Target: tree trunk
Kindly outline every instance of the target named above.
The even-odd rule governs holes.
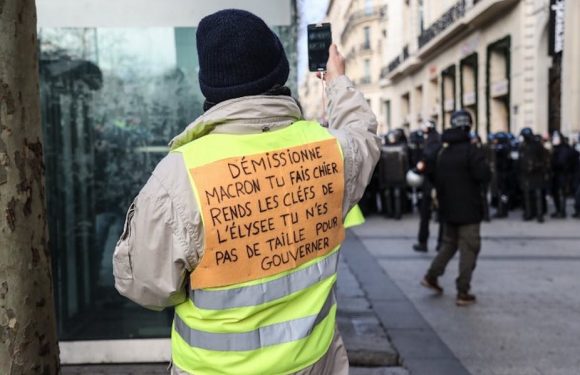
[[[44,192],[44,171],[42,151],[36,24],[36,10],[34,0],[0,0],[0,374],[57,374],[59,369],[57,340],[53,298],[50,255],[47,244],[46,218]]]

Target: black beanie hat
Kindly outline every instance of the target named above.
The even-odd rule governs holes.
[[[201,90],[207,101],[217,103],[234,98],[251,95],[258,95],[264,93],[277,85],[281,86],[286,83],[289,73],[289,64],[281,42],[262,19],[249,12],[236,9],[229,9],[219,11],[203,18],[199,23],[196,35],[199,60],[199,80]]]

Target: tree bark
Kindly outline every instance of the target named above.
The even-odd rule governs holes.
[[[52,287],[51,264],[47,240],[44,188],[44,169],[42,151],[36,23],[36,10],[34,0],[0,0],[0,374],[57,374],[59,370],[58,348]]]

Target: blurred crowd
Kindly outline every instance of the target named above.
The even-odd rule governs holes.
[[[513,209],[521,208],[523,212],[523,220],[536,220],[543,223],[545,215],[549,214],[553,218],[567,218],[567,201],[571,198],[574,202],[573,217],[580,218],[580,134],[569,137],[557,130],[545,135],[536,134],[529,128],[523,128],[518,135],[507,132],[490,133],[484,143],[476,133],[471,132],[471,142],[480,145],[484,151],[492,173],[492,180],[482,188],[484,220],[488,221],[492,218],[506,218]],[[400,219],[404,214],[412,212],[414,208],[418,208],[422,217],[437,211],[437,200],[433,184],[427,173],[422,173],[425,160],[438,157],[432,154],[441,148],[441,138],[434,122],[426,121],[419,130],[412,131],[407,135],[403,129],[393,129],[384,136],[381,157],[369,186],[361,202],[361,207],[366,214],[379,213],[389,218]],[[553,204],[553,211],[549,212],[550,200]]]

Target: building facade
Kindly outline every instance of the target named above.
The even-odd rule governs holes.
[[[568,135],[579,131],[579,54],[578,31],[580,16],[578,2],[567,0],[410,0],[342,1],[343,13],[334,15],[337,0],[330,2],[328,17],[331,22],[335,18],[350,19],[369,4],[382,10],[380,21],[368,21],[372,31],[371,39],[376,39],[380,53],[366,56],[352,47],[355,39],[360,43],[363,34],[355,28],[343,27],[340,42],[341,51],[347,58],[347,72],[367,97],[379,120],[379,133],[399,127],[414,131],[425,119],[434,119],[441,130],[449,125],[450,114],[456,109],[465,108],[471,112],[475,122],[475,130],[483,137],[492,132],[505,131],[517,133],[524,127],[531,127],[535,132],[544,133],[558,128]],[[371,73],[371,83],[357,79],[364,71],[366,57],[371,59],[370,65],[381,67]]]
[[[386,2],[382,0],[330,0],[324,22],[331,22],[333,42],[337,44],[346,61],[346,73],[364,94],[371,107],[375,112],[380,110],[382,90],[379,83],[382,65],[386,27]],[[312,73],[308,73],[300,85],[299,95],[305,113],[305,117],[315,119],[325,119],[325,108],[320,80]]]

